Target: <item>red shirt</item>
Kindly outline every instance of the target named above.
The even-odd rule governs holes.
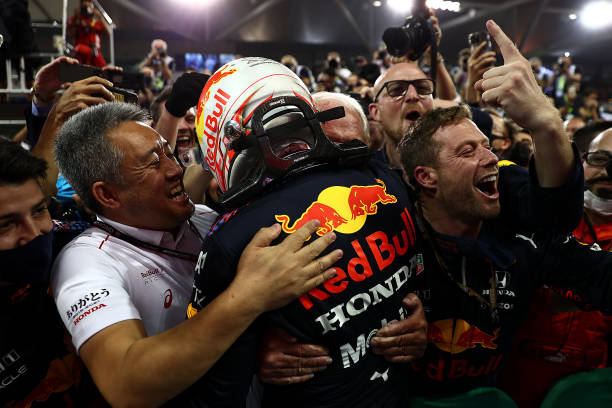
[[[100,47],[100,34],[105,33],[104,26],[102,22],[98,19],[94,19],[93,17],[85,17],[81,15],[76,16],[72,15],[69,20],[67,25],[72,26],[76,26],[76,31],[74,41],[74,45],[75,47],[80,44],[91,46],[92,45],[99,49]]]

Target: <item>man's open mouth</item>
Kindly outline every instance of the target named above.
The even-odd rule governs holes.
[[[421,115],[421,113],[415,110],[408,112],[405,117],[406,119],[411,121],[415,121],[419,119]]]
[[[191,137],[188,135],[184,136],[179,136],[177,139],[176,147],[186,148],[190,147],[191,141]]]
[[[169,194],[169,198],[174,199],[172,200],[180,201],[186,198],[186,193],[182,184],[183,183],[181,183],[176,186],[170,190]]]
[[[476,188],[486,196],[492,198],[497,198],[498,194],[496,183],[497,179],[497,174],[491,175],[484,178],[476,184]]]

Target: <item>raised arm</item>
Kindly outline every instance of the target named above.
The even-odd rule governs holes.
[[[155,130],[161,134],[169,143],[172,149],[174,150],[176,143],[178,128],[180,120],[186,113],[189,108],[197,105],[201,93],[209,77],[208,75],[202,74],[195,72],[190,72],[180,76],[173,85],[171,94],[165,104],[165,109],[162,109],[161,117],[155,126]]]
[[[543,93],[535,78],[528,60],[524,58],[512,42],[494,21],[488,20],[487,29],[498,45],[504,60],[504,65],[493,68],[484,73],[483,79],[477,82],[475,86],[482,94],[483,101],[490,105],[503,108],[506,114],[519,125],[529,130],[534,142],[534,154],[539,184],[543,187],[558,187],[564,184],[573,172],[576,165],[572,148],[569,139],[564,130],[560,115]]]
[[[59,171],[53,152],[53,148],[57,135],[65,121],[74,114],[90,106],[113,101],[115,96],[105,87],[112,86],[112,83],[102,78],[93,76],[82,80],[72,83],[53,107],[44,124],[39,138],[32,150],[32,154],[45,160],[48,165],[47,174],[43,188],[43,192],[48,196],[56,194],[56,183]]]

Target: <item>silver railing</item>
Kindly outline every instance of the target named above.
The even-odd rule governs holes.
[[[19,56],[13,59],[18,59],[18,67],[15,73],[11,59],[6,59],[6,76],[5,80],[6,84],[6,88],[0,88],[0,93],[20,95],[29,93],[30,89],[26,88],[25,67],[25,60],[28,58],[49,58],[49,62],[60,56],[65,52],[67,45],[67,41],[66,37],[67,33],[68,13],[68,0],[63,0],[61,31],[62,29],[62,34],[60,48],[57,53],[32,53]],[[94,5],[100,12],[110,29],[109,36],[110,64],[114,66],[115,62],[114,33],[115,26],[112,19],[97,0],[93,0]],[[33,23],[32,27],[51,28],[59,28],[58,23]]]

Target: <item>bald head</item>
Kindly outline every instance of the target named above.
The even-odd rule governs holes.
[[[396,146],[405,134],[410,124],[434,108],[432,95],[419,95],[413,83],[408,86],[403,96],[390,97],[386,85],[393,81],[411,81],[428,78],[416,64],[408,63],[400,63],[393,66],[377,79],[374,88],[374,101],[369,107],[370,115],[375,121],[380,123],[386,142]]]
[[[612,128],[604,131],[593,139],[589,147],[588,152],[598,156],[598,154],[592,152],[600,152],[600,158],[591,164],[588,163],[593,159],[593,155],[583,162],[585,182],[585,187],[597,196],[608,200],[612,200],[612,177],[607,171],[606,159],[609,159],[612,154]]]
[[[612,127],[602,132],[593,139],[590,144],[588,151],[590,152],[598,150],[604,150],[609,151],[612,155]],[[602,149],[599,147],[606,147]]]

